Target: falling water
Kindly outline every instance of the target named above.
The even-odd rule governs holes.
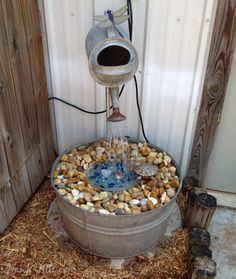
[[[92,185],[111,192],[127,189],[133,187],[137,182],[137,174],[130,169],[130,163],[128,159],[127,152],[129,147],[128,142],[125,137],[125,121],[120,121],[118,122],[109,122],[108,135],[109,147],[107,148],[107,152],[108,158],[105,162],[93,165],[88,171],[88,179]]]

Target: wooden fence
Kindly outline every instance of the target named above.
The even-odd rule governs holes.
[[[48,96],[44,64],[42,43],[40,25],[40,17],[38,7],[37,0],[0,0],[0,233],[2,233],[6,227],[39,185],[50,169],[54,158],[51,136],[48,103]]]

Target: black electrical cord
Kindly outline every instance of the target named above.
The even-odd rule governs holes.
[[[56,100],[61,102],[67,105],[75,108],[85,113],[96,115],[105,113],[106,111],[107,110],[97,111],[89,111],[80,107],[60,98],[55,96],[52,96],[48,98],[49,102],[51,100]],[[123,84],[121,89],[119,93],[119,97],[121,96],[125,86],[125,84]],[[111,105],[110,110],[112,107]]]
[[[138,85],[137,80],[135,75],[134,74],[134,79],[136,94],[136,103],[138,111],[141,127],[142,132],[143,136],[147,143],[149,143],[149,141],[146,136],[144,127],[142,115],[140,106],[139,102]],[[132,4],[131,0],[127,0],[128,11],[128,15],[130,16],[128,20],[129,36],[131,42],[132,42],[133,24],[133,17]]]

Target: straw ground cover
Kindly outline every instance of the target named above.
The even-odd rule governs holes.
[[[41,279],[45,278],[80,278],[89,279],[104,278],[113,279],[122,278],[138,278],[177,279],[186,278],[187,268],[188,234],[187,230],[181,229],[175,232],[171,238],[161,243],[156,247],[157,252],[154,258],[150,260],[143,255],[132,258],[123,270],[110,269],[110,260],[98,257],[85,252],[81,250],[74,244],[70,241],[62,242],[58,240],[48,226],[47,221],[47,215],[50,205],[55,198],[55,194],[50,184],[49,178],[45,180],[40,187],[10,225],[3,235],[0,236],[0,278],[37,278]]]

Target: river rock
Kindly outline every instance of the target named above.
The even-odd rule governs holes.
[[[105,152],[105,148],[101,147],[97,147],[96,150],[96,157],[98,158],[102,156],[103,152]]]
[[[144,189],[143,192],[144,196],[147,197],[150,195],[150,191],[149,191],[146,189]]]
[[[117,193],[114,193],[112,197],[112,199],[117,200],[118,198],[118,197]]]
[[[132,149],[134,150],[138,150],[138,145],[136,143],[132,143],[131,146]]]
[[[162,205],[164,203],[167,195],[165,191],[161,196],[161,198],[160,198]]]
[[[85,204],[90,207],[94,207],[94,203],[88,202]]]
[[[179,179],[174,177],[171,181],[170,183],[172,187],[179,187],[180,181],[179,183]]]
[[[98,213],[104,215],[109,215],[110,213],[110,212],[104,209],[100,209],[99,208]]]
[[[155,158],[153,161],[153,164],[156,165],[161,164],[163,160],[162,158],[158,157],[159,158]]]
[[[131,155],[133,157],[138,157],[139,154],[137,150],[132,150]]]
[[[82,156],[83,160],[87,163],[91,163],[92,162],[92,158],[87,154],[83,154]]]
[[[114,212],[117,208],[118,207],[114,204],[110,204],[108,207],[108,209],[110,212]]]
[[[100,193],[97,193],[97,195],[96,193],[94,197],[93,195],[93,201],[96,201],[94,202],[99,201],[100,201],[104,198],[102,197],[101,197]]]
[[[67,194],[67,191],[64,189],[58,189],[58,193],[63,196]]]
[[[141,208],[139,207],[133,207],[135,208],[131,208],[133,209],[131,210],[133,215],[140,214],[141,212]]]
[[[146,205],[148,200],[147,198],[142,198],[140,201],[141,206]]]
[[[101,201],[96,201],[94,204],[95,209],[96,208],[100,208],[101,206]]]
[[[118,195],[118,197],[119,201],[124,202],[125,198],[125,195],[122,193]]]
[[[72,189],[72,191],[71,192],[75,200],[78,200],[79,198],[79,194],[80,192],[76,189]]]
[[[154,206],[158,203],[158,200],[157,199],[153,197],[150,197],[147,199],[151,200]]]
[[[176,172],[176,167],[172,166],[167,170],[172,174],[170,175],[174,176]]]
[[[125,215],[129,215],[132,214],[130,207],[124,207],[124,213]]]
[[[157,156],[157,152],[150,152],[147,157],[146,159],[148,164],[149,162],[150,164],[153,163],[154,160]]]
[[[93,198],[91,194],[86,192],[84,196],[85,201],[88,202],[92,202]]]
[[[115,205],[117,205],[117,208],[122,209],[125,207],[125,206],[123,202],[119,202]]]
[[[107,209],[110,204],[109,202],[105,202],[107,203],[102,203],[102,207],[106,209]]]
[[[130,195],[129,194],[125,194],[124,199],[125,203],[130,203],[131,199],[132,199]]]
[[[89,210],[91,208],[88,206],[83,204],[79,207],[84,210]]]
[[[124,215],[125,213],[123,209],[119,208],[118,207],[115,211],[115,214],[118,215]]]
[[[149,199],[147,202],[147,208],[150,210],[154,209],[155,207],[152,201],[152,200]]]
[[[155,189],[151,191],[150,196],[150,197],[157,198],[159,194],[159,189]]]
[[[85,193],[84,192],[80,192],[78,195],[79,200],[80,199],[84,199],[85,195]]]
[[[107,196],[106,196],[102,199],[102,203],[106,203],[112,199],[112,193],[110,192],[105,192],[107,193]]]
[[[137,199],[132,199],[130,202],[131,205],[137,205],[141,202]]]
[[[60,159],[61,162],[66,162],[68,160],[69,156],[67,154],[63,154],[61,158]]]
[[[166,192],[169,198],[173,198],[174,197],[176,192],[175,191],[173,188],[169,188],[169,190],[168,188]]]
[[[148,209],[147,205],[143,205],[140,207],[142,212],[144,212],[148,211]]]

